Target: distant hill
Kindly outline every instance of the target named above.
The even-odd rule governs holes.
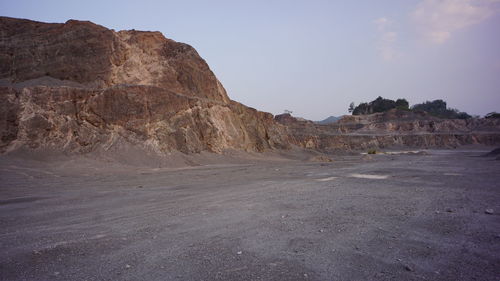
[[[331,116],[321,121],[315,121],[314,123],[322,125],[324,125],[336,122],[337,121],[342,118],[342,116],[338,117],[334,116]]]
[[[455,148],[462,145],[471,144],[496,145],[500,144],[500,118],[471,118],[467,120],[451,119],[444,119],[423,111],[417,111],[394,108],[387,111],[370,114],[354,115],[345,115],[336,122],[325,125],[309,122],[303,122],[285,114],[276,116],[274,120],[287,127],[290,142],[294,145],[308,149],[315,149],[328,152],[355,150],[366,150],[372,148],[393,148],[398,149],[405,148]]]

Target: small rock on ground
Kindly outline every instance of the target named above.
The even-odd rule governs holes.
[[[410,272],[414,271],[412,267],[408,265],[404,265],[405,270],[410,271]]]

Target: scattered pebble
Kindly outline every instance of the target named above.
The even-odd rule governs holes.
[[[242,254],[242,251],[238,251],[237,254],[240,255]]]
[[[486,209],[485,212],[486,214],[490,214],[490,215],[494,213],[494,210],[492,209]]]
[[[325,231],[322,229],[320,229],[319,232],[321,232],[321,233]]]
[[[446,208],[446,212],[450,212],[449,213],[453,212],[453,209],[450,208]]]
[[[374,158],[372,156],[368,155],[363,155],[361,159],[364,160],[371,160]]]
[[[308,278],[308,274],[304,274],[304,277],[307,278]]]
[[[405,270],[406,270],[411,272],[415,270],[414,269],[408,265],[406,265],[404,266]]]
[[[54,275],[57,276],[61,273],[60,272],[56,272],[58,271],[54,272]]]
[[[128,264],[126,264],[125,267],[126,268],[128,269],[132,267]]]
[[[144,186],[140,185],[136,188],[144,188],[142,187]]]

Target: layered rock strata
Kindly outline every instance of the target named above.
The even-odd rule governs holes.
[[[500,144],[500,119],[492,119],[476,118],[465,120],[453,120],[437,118],[424,113],[395,110],[368,115],[345,116],[335,123],[324,125],[316,124],[310,121],[304,121],[298,120],[286,114],[276,116],[274,120],[288,127],[289,135],[289,142],[301,147],[326,151],[345,150],[355,150],[371,148],[404,147],[430,148],[443,147],[452,148],[468,144],[478,144],[493,145]]]
[[[44,23],[0,16],[0,153],[12,151],[22,148],[55,150],[78,153],[114,149],[124,143],[162,155],[174,151],[189,153],[205,151],[222,152],[227,149],[254,151],[288,148],[292,145],[324,151],[346,150],[398,146],[423,147],[454,147],[464,144],[500,144],[500,121],[496,119],[444,120],[421,113],[393,110],[388,112],[362,116],[347,116],[333,124],[321,125],[285,114],[274,117],[270,114],[258,111],[231,100],[223,87],[207,64],[191,46],[165,38],[161,33],[130,30],[117,32],[90,22],[71,20],[65,23]]]
[[[109,149],[116,143],[124,141],[161,154],[175,150],[187,153],[205,151],[220,152],[226,149],[239,149],[251,151],[288,147],[283,126],[275,122],[271,114],[258,111],[231,100],[207,64],[191,46],[168,39],[158,32],[126,31],[117,32],[89,22],[71,20],[63,24],[51,24],[11,18],[0,17],[0,135],[0,152],[6,152],[20,147],[41,148],[51,148],[72,152],[88,152],[98,149]]]

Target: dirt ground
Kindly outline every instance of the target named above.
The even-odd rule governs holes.
[[[0,156],[0,280],[496,280],[500,280],[500,161],[480,156],[484,150],[453,150],[432,150],[425,154],[357,155],[333,156],[333,162],[324,163],[272,157],[250,158],[240,161],[216,161],[210,165],[153,168],[107,163],[86,159],[31,159],[7,156]]]

